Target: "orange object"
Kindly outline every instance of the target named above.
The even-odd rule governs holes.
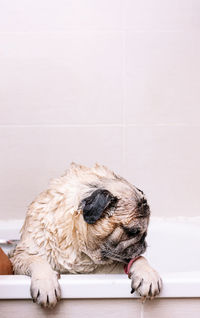
[[[0,275],[12,275],[13,273],[13,269],[12,264],[8,257],[0,247]]]

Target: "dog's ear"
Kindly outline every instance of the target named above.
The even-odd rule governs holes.
[[[82,207],[84,220],[89,224],[93,224],[99,219],[100,219],[103,213],[109,205],[110,206],[114,206],[118,199],[111,194],[108,190],[104,189],[99,189],[95,191],[89,196],[82,201],[81,204]]]

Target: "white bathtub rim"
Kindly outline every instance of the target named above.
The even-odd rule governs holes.
[[[130,294],[131,286],[131,282],[125,274],[99,274],[91,275],[61,275],[60,283],[62,294],[62,299],[77,299],[82,298],[86,299],[91,298],[139,298],[137,294]],[[161,273],[161,275],[163,282],[163,289],[158,298],[200,298],[200,271],[195,271],[195,272]],[[2,275],[0,278],[0,299],[31,299],[30,292],[30,284],[31,280],[30,277],[22,275],[11,275],[7,276]]]
[[[63,298],[136,298],[135,294],[130,294],[130,281],[125,274],[117,274],[95,275],[89,274],[91,275],[62,275],[60,282]],[[179,272],[175,271],[169,272],[162,272],[162,266],[156,266],[156,269],[160,272],[164,285],[160,298],[181,297],[200,297],[200,274],[199,267],[197,266],[189,271],[181,271],[181,265]],[[0,276],[0,299],[30,299],[30,278],[22,275],[9,276]],[[191,230],[196,230],[199,234],[200,221],[200,217],[172,217],[168,218],[152,217],[150,224],[151,229],[150,234],[153,233],[152,230],[160,229],[159,223],[167,225],[168,223],[171,230],[171,224],[185,224],[184,227],[188,224],[193,224]],[[0,222],[0,238],[17,239],[20,237],[20,230],[24,220],[5,220]],[[156,254],[152,256],[152,261],[159,259],[156,249]],[[199,264],[196,260],[195,264]],[[167,270],[170,269],[166,265]],[[148,257],[148,250],[147,252],[147,259]]]

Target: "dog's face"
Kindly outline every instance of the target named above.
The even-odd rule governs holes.
[[[145,238],[147,234],[147,229],[149,221],[150,211],[149,206],[143,192],[129,183],[124,179],[118,176],[114,175],[114,178],[104,178],[100,184],[90,184],[90,194],[83,199],[80,203],[80,207],[82,211],[84,221],[87,225],[87,234],[86,236],[88,255],[92,256],[95,263],[108,263],[113,260],[125,263],[129,263],[129,260],[144,253],[146,249],[146,245]]]

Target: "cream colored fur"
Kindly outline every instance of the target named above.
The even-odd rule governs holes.
[[[15,274],[24,274],[32,276],[31,291],[34,300],[44,306],[54,306],[60,297],[60,290],[56,273],[84,273],[97,272],[104,269],[107,272],[115,267],[122,268],[118,263],[111,260],[103,261],[100,254],[99,243],[115,229],[116,225],[122,220],[128,224],[134,216],[132,211],[135,203],[129,200],[134,188],[129,182],[113,173],[113,172],[104,166],[96,165],[92,168],[88,168],[84,166],[73,163],[63,176],[51,180],[48,189],[40,194],[29,206],[24,224],[21,231],[21,239],[11,258]],[[110,191],[113,195],[121,197],[128,213],[122,210],[114,214],[112,218],[108,216],[99,221],[97,225],[89,225],[84,221],[80,203],[84,198],[91,194],[91,184],[97,187],[103,187]],[[149,287],[152,282],[151,275],[149,275],[146,283]],[[143,294],[141,290],[141,294],[147,295],[146,290]],[[147,227],[148,223],[144,223],[144,227]],[[157,289],[153,294],[157,294]]]

